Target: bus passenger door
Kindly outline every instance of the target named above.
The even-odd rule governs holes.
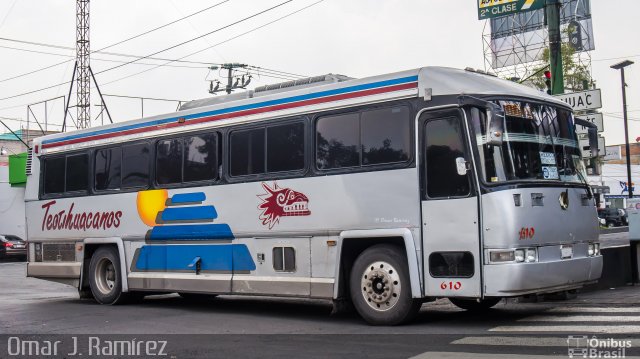
[[[458,109],[424,112],[419,120],[420,142],[420,157],[421,198],[423,241],[423,258],[425,278],[425,296],[462,297],[479,297],[481,293],[481,276],[480,269],[482,258],[480,253],[479,222],[479,214],[477,194],[473,186],[471,160],[465,134],[464,113]]]

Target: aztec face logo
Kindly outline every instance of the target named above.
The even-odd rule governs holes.
[[[257,207],[263,212],[258,216],[263,225],[268,225],[271,230],[275,224],[279,223],[280,217],[291,216],[309,216],[311,213],[308,207],[309,200],[305,195],[288,188],[279,188],[275,180],[271,189],[268,184],[262,182],[262,186],[267,194],[257,195],[263,202]]]

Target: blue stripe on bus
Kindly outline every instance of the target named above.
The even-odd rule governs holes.
[[[203,202],[206,198],[205,193],[201,192],[193,192],[195,193],[190,193],[174,194],[171,198],[171,203],[174,204],[184,203],[197,202]]]
[[[98,135],[112,133],[157,125],[161,125],[177,121],[180,118],[187,120],[204,117],[224,114],[241,111],[293,102],[301,101],[341,94],[366,90],[374,88],[390,86],[418,81],[418,76],[411,76],[394,79],[359,85],[296,96],[274,100],[239,106],[199,113],[168,118],[141,123],[95,131],[86,133],[72,135],[61,138],[46,140],[41,143],[46,144],[59,142]]]
[[[214,206],[194,206],[193,207],[167,208],[162,212],[161,219],[164,221],[173,221],[196,220],[212,220],[217,218],[217,213]]]
[[[194,225],[166,225],[153,227],[150,234],[150,240],[215,240],[234,239],[234,236],[230,228],[227,224],[198,224]]]
[[[135,265],[135,269],[141,271],[196,271],[193,267],[188,267],[196,257],[200,257],[201,270],[206,271],[252,271],[257,268],[246,245],[242,244],[221,244],[219,245],[146,245],[140,248],[138,257]]]

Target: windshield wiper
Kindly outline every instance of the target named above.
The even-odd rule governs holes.
[[[582,183],[584,183],[586,187],[587,196],[589,200],[593,199],[593,197],[594,197],[589,184],[588,183],[588,182],[582,173],[578,168],[576,168],[576,172]]]

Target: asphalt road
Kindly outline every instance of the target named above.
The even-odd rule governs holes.
[[[116,358],[108,351],[110,340],[134,342],[167,341],[164,351],[168,358],[295,357],[326,358],[330,357],[351,358],[369,357],[374,358],[503,358],[525,358],[531,355],[567,358],[569,348],[585,349],[589,340],[610,345],[593,349],[640,357],[640,286],[618,288],[580,294],[576,299],[565,301],[524,302],[513,300],[503,301],[492,310],[475,314],[458,309],[445,300],[424,304],[416,321],[408,325],[396,327],[369,327],[354,313],[331,315],[331,303],[322,301],[223,296],[203,302],[188,301],[176,295],[149,296],[139,303],[117,306],[101,306],[90,300],[80,300],[73,288],[59,284],[25,277],[25,263],[2,261],[0,265],[0,358],[10,357],[24,340],[35,340],[42,344],[47,340],[60,340],[58,356],[38,354],[24,357],[75,358],[74,339],[83,358],[102,357]],[[147,357],[143,350],[142,354],[122,357]],[[629,345],[622,353],[618,347]]]

